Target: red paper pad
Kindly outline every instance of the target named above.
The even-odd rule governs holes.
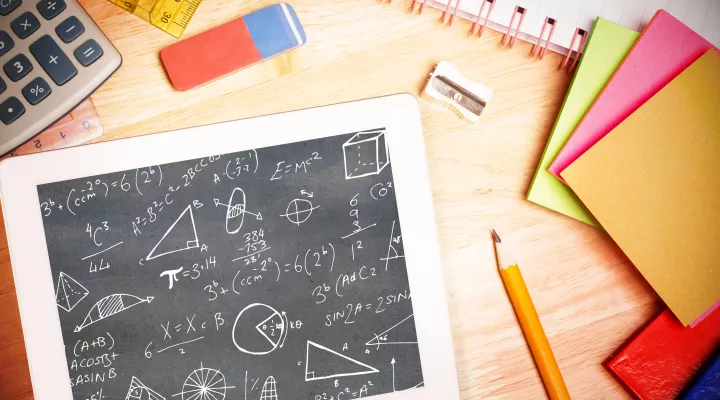
[[[693,328],[683,326],[667,309],[645,327],[607,362],[607,367],[623,385],[637,397],[643,400],[666,400],[676,398],[703,365],[720,346],[720,309],[716,309],[713,313]]]

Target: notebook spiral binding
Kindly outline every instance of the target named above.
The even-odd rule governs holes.
[[[576,67],[586,43],[589,33],[585,29],[576,28],[569,50],[558,67],[572,72]],[[551,42],[554,31],[559,22],[555,18],[546,17],[540,33],[537,37],[539,42],[534,44],[531,51],[531,56],[542,60]],[[520,6],[516,6],[507,27],[507,32],[502,32],[501,46],[512,48],[523,23],[528,10]],[[479,10],[470,30],[472,36],[481,37],[486,26],[491,16],[496,3],[503,0],[483,0]],[[452,25],[463,0],[456,0],[453,7],[453,0],[449,0],[440,19],[442,24],[448,27]],[[411,12],[421,14],[429,0],[412,0]],[[393,0],[381,0],[382,3],[391,3]]]

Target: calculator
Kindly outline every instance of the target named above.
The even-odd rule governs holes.
[[[119,53],[76,0],[0,0],[0,103],[0,154],[4,154],[21,145],[60,119],[87,98],[113,74],[123,62]]]

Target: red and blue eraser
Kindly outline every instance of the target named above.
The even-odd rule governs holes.
[[[303,45],[306,41],[306,35],[294,9],[288,3],[280,3],[262,9],[167,47],[160,52],[161,59],[172,85],[179,91],[189,90]]]

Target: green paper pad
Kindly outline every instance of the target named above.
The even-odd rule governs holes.
[[[591,225],[600,226],[594,218],[568,186],[549,173],[547,169],[587,111],[601,92],[615,71],[637,40],[639,33],[602,18],[598,18],[589,39],[576,73],[572,81],[526,197],[528,200]]]

